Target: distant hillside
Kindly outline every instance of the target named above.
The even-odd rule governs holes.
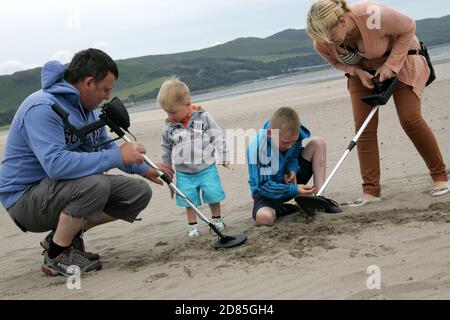
[[[117,61],[121,74],[114,93],[126,102],[138,102],[155,98],[162,81],[169,76],[175,74],[188,83],[192,91],[196,92],[276,75],[298,72],[303,68],[324,63],[320,56],[315,53],[312,47],[312,42],[303,30],[289,29],[263,39],[259,38],[240,38],[224,44],[201,50],[167,55],[157,55],[121,60]],[[10,122],[18,106],[27,95],[40,88],[40,74],[41,68],[20,72],[8,76],[0,76],[0,126]],[[450,43],[450,15],[441,18],[421,20],[417,22],[417,35],[429,46]]]

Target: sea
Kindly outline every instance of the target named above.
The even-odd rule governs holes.
[[[233,86],[213,90],[193,95],[192,100],[199,104],[206,101],[223,97],[236,95],[291,85],[305,84],[309,84],[326,80],[331,80],[340,78],[343,76],[342,72],[333,69],[325,65],[302,69],[304,70],[299,73],[267,78]],[[444,60],[450,59],[450,44],[449,44],[429,48],[428,50],[432,61],[436,62]],[[140,104],[137,106],[128,108],[129,113],[157,109],[158,107],[155,101],[151,101],[151,102]]]

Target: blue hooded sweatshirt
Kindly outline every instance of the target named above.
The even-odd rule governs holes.
[[[102,173],[114,168],[118,168],[130,174],[138,173],[144,177],[148,168],[147,164],[126,166],[123,163],[119,146],[113,142],[107,144],[95,150],[84,144],[71,132],[65,127],[61,118],[52,108],[55,103],[70,114],[68,120],[73,126],[80,128],[98,120],[100,114],[98,110],[86,111],[81,104],[79,91],[63,79],[64,73],[64,66],[57,61],[50,61],[42,68],[42,89],[30,95],[21,105],[15,115],[10,128],[5,150],[5,156],[0,167],[0,199],[4,207],[9,210],[31,186],[39,183],[47,177],[53,180],[71,180]],[[106,126],[89,134],[87,139],[90,145],[97,145],[110,140]]]
[[[276,199],[292,198],[298,195],[298,188],[296,184],[286,184],[284,181],[284,175],[290,171],[300,172],[299,157],[303,149],[302,144],[302,140],[310,137],[311,133],[306,127],[301,126],[298,140],[291,148],[284,152],[282,152],[272,147],[271,140],[267,133],[270,128],[270,121],[267,121],[262,129],[252,141],[247,148],[247,154],[249,181],[252,197],[254,198],[259,195],[261,195],[267,198]],[[272,167],[275,156],[278,160],[278,164]]]

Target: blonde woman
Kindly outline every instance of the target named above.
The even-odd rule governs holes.
[[[425,57],[413,50],[420,49],[420,44],[415,34],[415,23],[413,19],[385,5],[370,1],[363,1],[350,5],[344,0],[317,0],[312,6],[308,14],[307,33],[313,39],[316,51],[333,67],[346,73],[351,98],[356,131],[360,128],[371,110],[360,98],[371,93],[373,88],[372,79],[377,75],[381,82],[394,76],[399,77],[400,83],[393,95],[398,117],[403,128],[425,162],[429,170],[433,183],[431,196],[440,196],[449,192],[448,178],[440,149],[433,133],[423,118],[421,112],[421,97],[430,73]],[[372,120],[358,142],[358,154],[363,185],[363,193],[362,197],[347,204],[354,206],[360,206],[372,202],[381,201],[380,172],[380,163],[377,136],[378,114]]]

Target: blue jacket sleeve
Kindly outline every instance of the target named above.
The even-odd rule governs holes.
[[[278,183],[272,180],[270,175],[263,175],[261,171],[261,166],[255,155],[250,154],[251,147],[247,151],[248,168],[249,178],[249,183],[252,191],[252,195],[258,193],[265,197],[275,199],[290,198],[295,197],[298,193],[298,189],[297,185],[293,184]],[[253,150],[253,152],[258,152],[257,150]]]
[[[268,198],[278,199],[285,198],[290,198],[294,197],[298,195],[298,188],[296,184],[292,184],[278,183],[272,180],[270,176],[261,176],[260,185],[258,190],[261,195]]]
[[[291,171],[295,172],[299,172],[300,168],[299,163],[300,147],[298,141],[293,148],[292,153],[287,157],[286,162],[286,168],[287,172],[291,172]]]
[[[89,153],[68,151],[66,144],[63,124],[61,119],[50,107],[44,106],[35,106],[29,110],[25,116],[21,128],[21,132],[49,178],[56,180],[75,179],[95,174],[100,174],[113,168],[117,168],[123,165],[121,154],[118,148]]]
[[[141,165],[135,165],[137,164],[129,165],[125,165],[122,163],[118,168],[123,171],[130,174],[138,174],[144,177],[145,177],[149,167],[150,166],[145,163]],[[108,135],[106,127],[104,127],[100,129],[100,144],[104,143],[112,139]],[[118,149],[120,153],[120,148],[118,144],[115,142],[110,142],[104,146],[105,151],[106,150],[111,150]]]

